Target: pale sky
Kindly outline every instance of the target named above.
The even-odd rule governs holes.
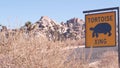
[[[68,20],[74,17],[76,17],[80,18],[84,20],[84,16],[83,11],[88,10],[100,9],[105,8],[116,7],[120,7],[120,0],[0,0],[0,24],[4,25],[10,28],[18,28],[23,25],[24,25],[25,22],[30,21],[33,23],[34,23],[39,20],[41,16],[47,16],[56,21],[60,23],[62,21],[66,22],[66,20]]]

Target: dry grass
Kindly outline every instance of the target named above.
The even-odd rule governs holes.
[[[118,53],[114,51],[108,51],[110,52],[106,52],[102,55],[101,60],[99,66],[101,68],[118,68],[118,56],[117,58],[118,54]]]
[[[100,59],[101,60],[99,60],[95,63],[90,65],[90,68],[119,68],[118,65],[118,53],[114,51],[110,51],[103,53],[103,56],[102,54]]]
[[[1,32],[0,35],[0,39],[1,37],[0,42],[0,68],[67,68],[71,65],[67,63],[70,63],[72,62],[70,61],[71,62],[65,63],[67,55],[68,57],[69,55],[72,51],[73,50],[65,50],[61,51],[61,49],[67,47],[69,45],[73,46],[76,45],[80,45],[81,43],[79,42],[75,44],[74,45],[75,41],[74,40],[72,41],[69,40],[62,42],[57,41],[57,42],[48,41],[48,40],[42,37],[36,37],[24,35],[23,33],[18,32],[13,36],[9,33],[8,32],[9,36],[10,37],[6,38],[5,33],[6,32]]]
[[[6,38],[5,33],[6,32],[1,32],[0,35],[0,68],[89,68],[88,62],[87,64],[86,62],[83,53],[79,55],[82,55],[82,58],[80,59],[75,59],[77,58],[73,55],[70,59],[69,61],[68,58],[73,51],[73,49],[65,50],[60,50],[68,46],[78,46],[82,44],[83,44],[84,40],[76,40],[78,41],[73,40],[69,40],[62,42],[57,41],[57,42],[48,41],[48,40],[42,37],[35,37],[31,35],[31,36],[24,35],[24,34],[20,32],[15,32],[17,33],[13,36],[9,33],[8,32],[9,36],[10,37]],[[104,57],[103,57],[100,65],[98,66],[101,68],[108,68],[106,63],[105,65],[101,64],[104,62],[109,62],[107,63],[112,64],[114,63],[108,63],[112,61],[114,60],[108,60],[110,59],[114,57],[115,56],[110,55],[112,57],[104,59]],[[117,61],[116,57],[115,57],[115,61]],[[117,66],[115,63],[114,67]],[[81,50],[81,52],[85,52],[83,51]],[[106,57],[106,54],[105,55]]]

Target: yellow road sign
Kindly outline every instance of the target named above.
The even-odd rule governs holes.
[[[116,12],[114,11],[110,12],[106,12],[102,13],[90,14],[85,15],[86,29],[86,42],[85,40],[86,47],[100,47],[109,46],[107,47],[112,46],[116,46]]]

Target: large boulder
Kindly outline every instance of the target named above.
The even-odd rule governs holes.
[[[78,39],[86,37],[84,35],[84,30],[85,32],[84,28],[85,30],[84,24],[85,24],[83,20],[78,18],[73,18],[69,20],[67,20],[66,24],[67,22],[67,27],[68,27],[70,32],[72,33],[76,33],[77,35],[76,36]]]

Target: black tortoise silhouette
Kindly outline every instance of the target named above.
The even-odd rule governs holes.
[[[113,34],[110,32],[111,30],[112,29],[110,24],[106,23],[101,23],[97,24],[93,29],[91,26],[90,30],[93,31],[92,36],[93,37],[95,37],[96,36],[97,38],[99,33],[107,34],[108,32],[108,36],[111,36]]]

